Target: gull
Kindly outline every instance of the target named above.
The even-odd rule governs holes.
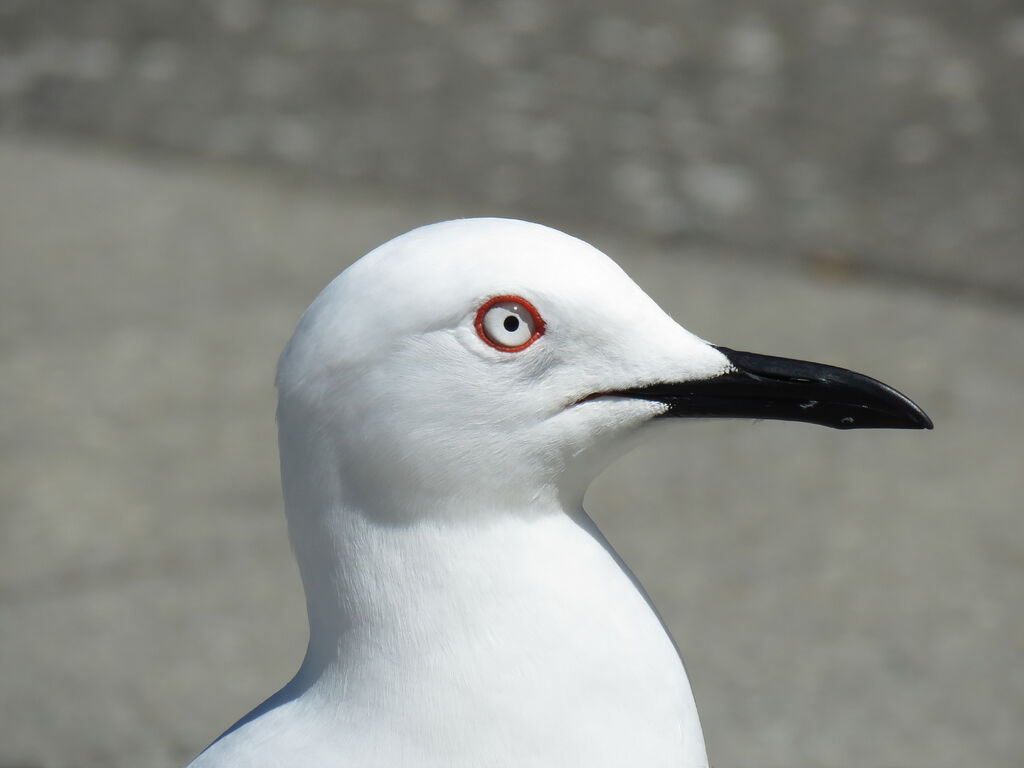
[[[603,467],[634,444],[650,424],[667,417],[793,420],[843,429],[873,427],[931,429],[931,420],[909,399],[883,383],[845,369],[715,347],[679,326],[608,257],[579,239],[540,225],[505,219],[465,219],[421,227],[383,244],[340,273],[309,306],[280,358],[277,376],[281,475],[289,535],[305,589],[309,626],[308,648],[300,669],[288,684],[240,720],[191,763],[191,768],[610,767],[708,766],[702,730],[681,656],[646,593],[582,508],[584,490]]]

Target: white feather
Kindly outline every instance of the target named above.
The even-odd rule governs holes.
[[[306,592],[310,626],[309,650],[295,679],[197,757],[192,768],[428,766],[706,766],[700,725],[681,660],[648,599],[581,509],[586,485],[664,405],[614,396],[577,403],[586,395],[667,380],[705,379],[729,368],[725,356],[675,323],[607,257],[579,240],[538,225],[491,219],[449,222],[416,230],[379,247],[338,276],[309,307],[282,356],[278,372],[281,468],[289,530]],[[531,301],[543,317],[546,333],[525,351],[510,354],[487,345],[474,331],[475,312],[488,298],[516,294]]]

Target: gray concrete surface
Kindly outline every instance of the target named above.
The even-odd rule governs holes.
[[[280,175],[117,152],[90,144],[57,144],[8,137],[0,142],[0,761],[4,768],[144,768],[180,765],[296,669],[306,640],[301,590],[287,544],[278,488],[272,375],[277,355],[302,310],[327,280],[366,249],[412,226],[464,212],[458,204],[319,187]],[[1016,765],[1024,762],[1024,525],[1022,518],[1024,314],[1017,306],[869,280],[843,270],[771,269],[739,248],[659,247],[602,228],[573,229],[611,254],[678,319],[706,338],[738,348],[815,359],[863,370],[907,391],[935,418],[934,433],[836,432],[800,424],[677,423],[601,476],[588,495],[588,508],[649,589],[684,651],[716,766],[908,766]]]
[[[278,166],[349,184],[387,186],[421,194],[451,194],[524,216],[567,217],[674,242],[725,242],[768,261],[811,259],[852,269],[971,287],[1023,301],[1024,198],[1024,7],[1019,0],[977,0],[970,2],[827,0],[589,0],[585,2],[426,0],[288,0],[204,0],[200,2],[93,0],[1,0],[0,5],[0,130],[68,134]]]

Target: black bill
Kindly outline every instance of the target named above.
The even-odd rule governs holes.
[[[762,355],[715,347],[730,360],[734,370],[706,380],[688,382],[657,384],[615,393],[619,395],[665,402],[669,407],[664,417],[722,417],[799,421],[841,429],[876,428],[933,429],[931,419],[910,399],[887,385],[864,375],[837,367],[804,361]]]

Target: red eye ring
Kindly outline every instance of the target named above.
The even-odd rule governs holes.
[[[545,332],[545,324],[539,313],[533,304],[519,296],[511,295],[500,295],[487,300],[477,311],[474,323],[478,336],[488,345],[503,352],[520,352],[534,343]],[[533,332],[525,342],[513,346],[499,343],[489,335],[485,325],[485,317],[489,310],[502,303],[514,304],[523,308],[529,313],[533,324]]]

